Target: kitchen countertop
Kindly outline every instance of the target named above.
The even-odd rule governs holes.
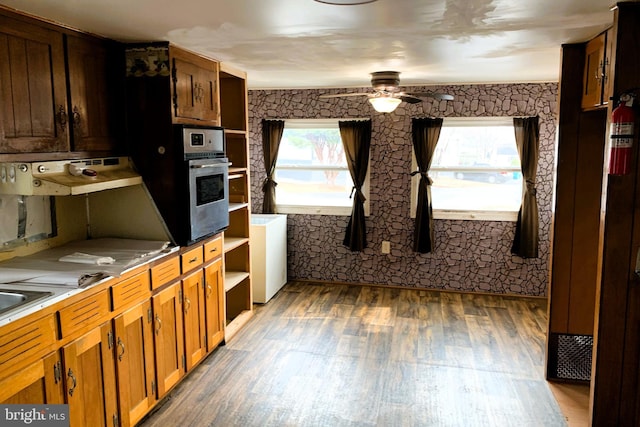
[[[178,252],[181,247],[175,246],[162,248],[140,257],[140,251],[132,251],[128,249],[121,251],[114,251],[112,246],[108,248],[108,252],[119,257],[113,264],[104,266],[77,264],[59,262],[64,265],[57,269],[50,269],[53,261],[69,253],[82,252],[82,242],[73,242],[68,245],[46,250],[27,257],[20,257],[0,263],[0,289],[19,291],[37,291],[50,292],[51,295],[38,299],[0,314],[0,326],[3,326],[35,312],[60,302],[65,299],[111,280],[143,265],[148,264],[167,255]],[[74,285],[67,280],[63,283],[56,283],[60,277],[60,268],[66,277],[81,277],[87,274],[95,274],[96,269],[104,272],[88,285]],[[28,278],[29,266],[34,267],[32,275],[35,282],[22,281],[20,277]],[[38,269],[40,265],[46,265],[48,276]],[[106,242],[108,246],[118,243],[112,239]],[[139,242],[122,239],[123,244]],[[3,276],[8,279],[19,277],[18,280],[2,280]],[[49,276],[51,283],[47,283]],[[92,242],[94,247],[97,242]]]

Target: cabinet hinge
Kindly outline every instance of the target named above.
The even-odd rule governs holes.
[[[186,369],[186,356],[184,355],[182,355],[182,362],[183,368],[186,372],[187,367]]]
[[[53,368],[54,370],[54,379],[56,384],[58,384],[61,380],[61,363],[62,362],[58,361],[54,364]]]
[[[155,396],[156,394],[156,385],[154,380],[152,380],[151,385],[151,390],[153,395]]]
[[[180,305],[181,304],[183,304],[183,295],[182,290],[179,290],[178,297]]]
[[[119,427],[119,420],[117,414],[114,414],[113,417],[113,426],[115,427]]]
[[[150,307],[147,311],[148,323],[152,323],[153,319],[152,313],[152,309]]]
[[[178,105],[177,84],[177,70],[175,64],[175,60],[174,62],[172,70],[173,93],[173,97],[172,102],[173,100],[174,111],[177,116],[178,113]]]
[[[111,349],[113,348],[114,342],[114,336],[111,330],[107,333],[108,348]]]

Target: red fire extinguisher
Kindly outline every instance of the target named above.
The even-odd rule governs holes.
[[[631,169],[632,153],[632,148],[634,136],[634,126],[635,118],[632,106],[634,98],[632,94],[623,94],[620,98],[620,104],[613,110],[610,129],[610,144],[611,148],[610,153],[609,174],[614,175],[625,175],[629,173]]]

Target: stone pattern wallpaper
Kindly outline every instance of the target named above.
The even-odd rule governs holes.
[[[402,103],[392,114],[376,113],[364,97],[319,99],[319,94],[365,91],[369,88],[351,89],[258,90],[249,91],[249,102],[252,208],[254,213],[261,213],[263,196],[261,188],[265,175],[263,161],[261,119],[341,118],[372,118],[372,138],[370,172],[370,215],[366,220],[368,247],[362,252],[351,252],[341,244],[349,217],[343,216],[288,215],[288,278],[409,287],[537,296],[545,296],[547,291],[555,146],[557,83],[537,83],[533,84],[509,84],[409,87],[408,92],[431,91],[449,93],[455,96],[454,102],[429,99],[417,104]],[[410,216],[411,118],[417,117],[527,116],[540,116],[540,153],[537,178],[537,194],[540,214],[539,259],[523,259],[510,253],[516,222],[444,220],[435,220],[435,250],[428,255],[412,252],[414,221]],[[380,248],[382,240],[391,241],[391,254],[381,254]]]

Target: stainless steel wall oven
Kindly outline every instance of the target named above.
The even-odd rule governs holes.
[[[199,126],[173,125],[173,145],[151,144],[147,140],[137,156],[142,164],[141,173],[175,243],[181,245],[189,245],[226,229],[229,224],[229,196],[228,175],[229,163],[226,157],[224,128],[214,126]]]

